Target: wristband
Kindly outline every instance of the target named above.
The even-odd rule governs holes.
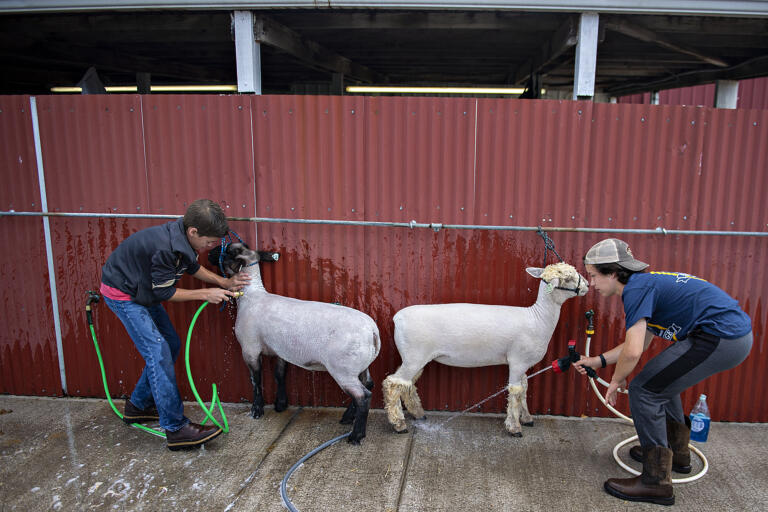
[[[603,354],[600,354],[599,356],[601,363],[601,368],[605,368],[607,364],[606,361],[605,356],[604,358]]]

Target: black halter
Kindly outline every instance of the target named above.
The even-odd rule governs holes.
[[[559,286],[553,288],[557,289],[574,292],[578,297],[579,293],[580,286],[582,279],[581,275],[577,272],[578,280],[575,288],[571,288]],[[548,281],[547,284],[549,284]]]

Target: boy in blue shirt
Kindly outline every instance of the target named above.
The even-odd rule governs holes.
[[[737,366],[748,356],[753,339],[750,319],[735,300],[719,288],[700,278],[683,273],[655,272],[643,273],[649,265],[635,259],[626,243],[617,239],[606,239],[593,246],[587,253],[584,260],[591,286],[605,297],[620,296],[624,306],[626,329],[625,342],[596,357],[583,358],[573,366],[581,373],[586,373],[582,366],[596,368],[617,364],[605,397],[607,402],[615,406],[618,388],[626,388],[626,380],[655,335],[674,343],[648,362],[628,386],[630,408],[640,444],[630,450],[631,456],[643,463],[642,475],[632,478],[607,480],[603,486],[608,493],[621,499],[671,505],[674,501],[670,472],[690,473],[691,469],[689,448],[690,422],[683,412],[680,394],[686,389],[714,374]]]

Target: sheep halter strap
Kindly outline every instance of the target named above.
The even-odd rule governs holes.
[[[233,243],[232,235],[234,235],[240,243],[244,243],[237,233],[230,229],[225,236],[221,238],[221,243],[219,257],[218,265],[222,275],[226,277],[226,273],[223,267],[223,257],[226,250],[229,244]]]
[[[578,277],[577,285],[573,288],[564,287],[560,286],[554,287],[554,289],[559,289],[561,290],[574,292],[578,297],[579,293],[579,289],[581,284],[582,279],[581,275],[577,273]],[[545,281],[545,283],[549,284],[549,282]]]

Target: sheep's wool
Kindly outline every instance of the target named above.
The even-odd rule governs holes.
[[[548,282],[555,278],[561,279],[561,281],[566,281],[568,278],[577,276],[577,271],[572,265],[562,262],[560,263],[548,265],[544,270],[542,274],[541,279]]]

